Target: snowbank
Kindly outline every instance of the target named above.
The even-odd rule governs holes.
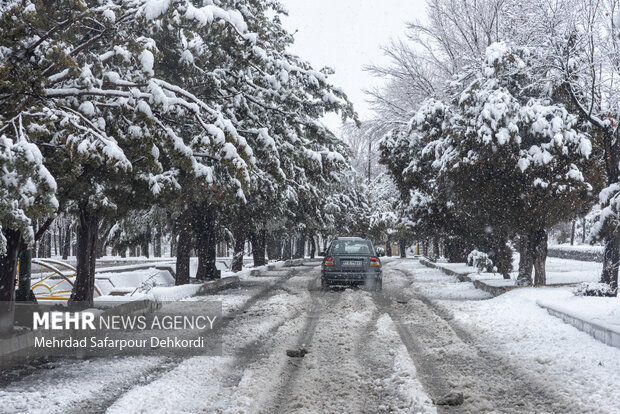
[[[553,257],[585,261],[601,262],[602,264],[604,248],[603,246],[579,245],[552,245],[548,247],[548,256]]]

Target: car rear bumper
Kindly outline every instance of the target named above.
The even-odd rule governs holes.
[[[364,272],[341,272],[333,271],[331,272],[322,272],[322,278],[329,283],[364,283],[369,280],[377,280],[382,278],[382,271]]]

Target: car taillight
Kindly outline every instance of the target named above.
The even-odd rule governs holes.
[[[377,267],[381,266],[381,264],[378,258],[374,258],[373,256],[370,261],[370,266],[373,267]]]
[[[326,257],[324,260],[323,265],[326,266],[334,266],[334,262],[333,257]]]

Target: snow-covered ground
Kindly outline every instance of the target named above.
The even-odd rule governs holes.
[[[575,284],[583,282],[598,282],[602,268],[602,264],[597,262],[581,261],[568,259],[548,257],[546,262],[547,284]],[[441,266],[460,273],[468,273],[472,279],[491,280],[503,280],[502,275],[490,273],[479,273],[475,267],[466,265],[465,263],[440,263]],[[519,254],[514,254],[513,259],[513,271],[511,274],[511,280],[516,280],[518,273]],[[507,282],[504,284],[511,284],[511,282]]]
[[[545,294],[531,296],[536,298],[536,302],[585,321],[593,323],[620,332],[620,298],[605,298],[576,296],[573,292],[578,284],[582,282],[596,282],[600,279],[601,263],[557,258],[548,258],[546,266],[548,284],[553,285],[563,285],[568,284],[568,286],[558,286],[551,288],[527,288],[524,292],[534,292],[538,289],[543,289]],[[473,267],[462,264],[441,263],[441,266],[461,273],[467,273],[472,280],[481,280],[490,285],[512,285],[518,274],[513,271],[511,280],[505,281],[499,274],[485,273],[470,273],[477,271]],[[469,288],[456,287],[453,283],[451,287],[441,288],[443,295],[455,295],[451,292],[456,290],[462,294]],[[514,261],[514,268],[518,267],[518,255]],[[449,286],[450,282],[443,282]],[[521,292],[519,295],[528,295]]]
[[[400,338],[390,317],[375,301],[372,293],[356,289],[322,291],[318,288],[317,269],[305,265],[290,272],[276,271],[266,276],[244,278],[241,287],[205,297],[194,297],[186,300],[222,300],[225,318],[231,318],[224,333],[224,353],[221,357],[161,358],[115,358],[84,361],[60,360],[51,370],[34,369],[0,389],[0,412],[80,412],[101,411],[129,413],[140,412],[213,412],[246,413],[279,411],[303,413],[326,412],[409,412],[432,413],[436,411],[418,377],[414,361]],[[303,358],[289,358],[285,351],[305,347],[310,352]],[[46,392],[54,392],[53,400],[45,399]],[[84,383],[78,393],[71,392]]]
[[[514,290],[495,298],[483,300],[454,301],[448,300],[461,285],[463,293],[470,290],[469,283],[457,283],[455,278],[441,274],[439,270],[423,269],[415,261],[401,265],[414,274],[424,274],[421,280],[437,278],[429,287],[417,285],[422,294],[433,296],[439,305],[449,311],[457,322],[480,340],[481,350],[503,357],[509,365],[505,369],[510,372],[514,369],[527,372],[533,379],[564,399],[571,401],[572,412],[590,412],[611,413],[620,411],[620,404],[616,397],[617,388],[620,383],[620,350],[606,345],[549,314],[546,310],[537,305],[537,301],[562,305],[571,310],[591,319],[600,319],[616,324],[620,323],[620,298],[591,298],[575,297],[567,287],[526,288]],[[552,274],[569,273],[573,278],[579,274],[576,268],[595,270],[586,263],[563,259],[556,259],[549,268]],[[587,280],[593,276],[586,273],[581,279]]]
[[[567,293],[564,289],[542,288],[529,288],[512,291],[488,301],[449,303],[450,308],[456,320],[469,329],[487,337],[489,341],[488,351],[502,354],[512,365],[526,370],[537,380],[564,397],[574,401],[576,411],[610,413],[620,411],[620,404],[615,396],[620,379],[620,349],[610,347],[554,317],[536,304],[536,300],[551,300],[555,297],[565,301]],[[620,303],[616,300],[616,311],[620,308]]]
[[[556,289],[551,293],[537,300],[537,303],[547,306],[564,313],[582,320],[589,322],[620,332],[620,299],[617,297],[593,297],[575,296],[569,289]]]
[[[223,333],[223,355],[194,357],[135,357],[95,359],[80,361],[60,359],[43,366],[24,367],[0,381],[0,412],[101,412],[126,413],[149,412],[206,412],[229,413],[282,412],[293,413],[340,412],[512,412],[611,413],[620,410],[614,394],[620,381],[620,350],[605,345],[550,315],[537,305],[537,301],[565,302],[569,306],[591,306],[589,298],[573,298],[567,287],[519,289],[495,298],[438,270],[422,266],[417,260],[385,259],[383,294],[354,289],[319,290],[317,267],[306,266],[243,277],[241,287],[206,296],[185,298],[190,301],[221,300],[226,321]],[[449,392],[463,392],[464,404],[451,411],[431,402]],[[287,357],[287,350],[307,349],[304,358]],[[613,300],[603,300],[599,308],[614,307]]]

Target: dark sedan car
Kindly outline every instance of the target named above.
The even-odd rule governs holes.
[[[356,237],[337,237],[331,243],[327,251],[320,253],[325,256],[321,268],[321,284],[324,289],[333,284],[362,284],[369,289],[379,291],[382,287],[382,266],[380,260],[372,243],[367,239]]]

